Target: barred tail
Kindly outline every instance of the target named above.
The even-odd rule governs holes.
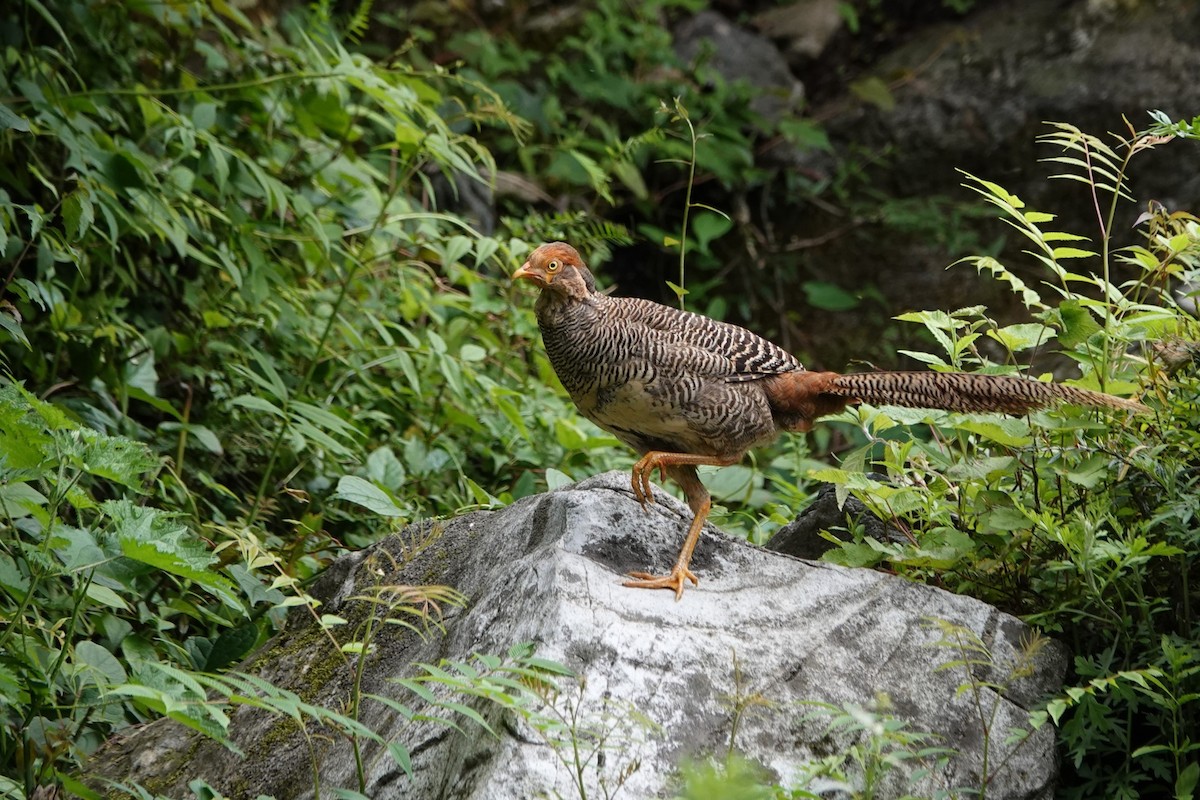
[[[1010,376],[912,371],[844,374],[828,372],[794,372],[774,376],[767,383],[768,397],[781,425],[792,430],[807,430],[815,418],[839,411],[854,402],[966,412],[992,412],[1019,415],[1050,406],[1065,403],[1145,413],[1149,408],[1136,401],[1066,385]]]

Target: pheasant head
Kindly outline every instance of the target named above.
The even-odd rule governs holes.
[[[513,275],[513,279],[526,279],[543,289],[543,295],[549,294],[567,300],[583,300],[595,293],[595,280],[577,251],[568,244],[561,242],[551,242],[540,246],[531,253],[528,259]]]

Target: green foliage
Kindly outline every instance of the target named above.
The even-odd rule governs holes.
[[[332,2],[270,20],[224,3],[168,5],[23,0],[0,9],[0,275],[0,618],[0,790],[17,798],[64,779],[111,732],[165,714],[222,742],[231,707],[248,702],[359,743],[380,740],[357,720],[363,702],[386,702],[355,689],[336,712],[229,669],[264,638],[289,606],[314,614],[347,671],[387,624],[429,635],[439,606],[462,601],[443,587],[377,587],[358,599],[374,609],[341,640],[333,633],[350,622],[318,613],[302,587],[332,559],[420,518],[502,503],[629,459],[568,407],[538,342],[530,304],[503,279],[535,242],[569,238],[596,262],[629,234],[592,213],[596,203],[642,214],[641,233],[693,259],[692,292],[721,265],[721,238],[738,229],[692,190],[711,181],[741,193],[773,179],[754,164],[759,136],[824,148],[822,130],[800,119],[767,123],[750,111],[751,90],[675,58],[661,17],[698,8],[695,0],[598,1],[550,47],[457,26],[450,40],[391,16],[411,40],[382,59],[367,58],[389,13],[359,2],[338,27]],[[1113,146],[1063,125],[1048,136],[1057,163],[1097,201],[1098,245],[1063,231],[993,183],[969,182],[1026,240],[1052,286],[1031,288],[995,259],[969,262],[1019,293],[1034,320],[1001,327],[981,308],[911,315],[943,348],[917,356],[934,366],[1007,371],[1052,340],[1081,367],[1080,385],[1152,397],[1158,415],[1120,427],[1071,411],[1020,420],[864,412],[848,417],[870,440],[832,476],[913,536],[909,547],[854,541],[835,557],[974,592],[1023,614],[1076,645],[1075,686],[1046,710],[1060,724],[1080,797],[1100,789],[1193,792],[1196,782],[1196,576],[1197,330],[1178,302],[1194,283],[1200,245],[1195,216],[1152,205],[1142,217],[1143,243],[1111,250],[1128,159],[1170,137],[1198,137],[1197,124],[1156,115],[1153,129]],[[605,709],[597,721],[555,679],[563,670],[524,650],[421,668],[402,685],[444,712],[443,723],[493,725],[492,710],[520,715],[561,755],[583,793],[616,791],[635,762],[600,771],[601,754],[627,735],[628,709]],[[811,457],[799,438],[766,456],[761,468],[718,472],[717,488],[762,525],[804,502]],[[860,769],[925,755],[926,740],[886,722],[882,740],[848,752]],[[894,203],[881,212],[887,224],[961,244],[955,219],[933,226],[944,205]],[[524,175],[523,194],[503,195],[496,229],[457,214],[472,189]],[[823,308],[846,308],[871,298],[813,280],[804,289]],[[743,769],[684,782],[694,797],[713,781],[762,789]],[[834,719],[847,729],[876,730],[885,713],[840,709]],[[930,440],[900,438],[902,422],[932,424]],[[849,175],[826,187],[784,177],[802,191],[846,192]],[[856,473],[870,462],[891,477],[885,485]],[[529,214],[529,195],[560,209]],[[390,753],[404,767],[404,743],[391,743]],[[450,70],[432,45],[461,60]]]
[[[1120,247],[1113,239],[1119,204],[1129,201],[1124,180],[1133,155],[1170,140],[1163,133],[1130,133],[1113,146],[1064,124],[1042,139],[1055,149],[1050,161],[1067,171],[1060,176],[1082,185],[1097,213],[1096,240],[1052,228],[1054,215],[1034,210],[996,184],[968,175],[968,186],[1003,213],[1003,220],[1028,240],[1028,252],[1050,278],[1036,289],[992,257],[963,260],[1014,291],[1033,315],[1033,321],[1001,326],[981,307],[905,314],[900,319],[925,326],[942,352],[910,354],[935,368],[1015,373],[1027,355],[1053,345],[1080,368],[1079,386],[1120,394],[1138,393],[1154,404],[1154,415],[1107,415],[1065,408],[1016,419],[893,410],[856,410],[845,417],[869,438],[865,446],[845,456],[842,467],[817,473],[863,501],[910,540],[904,544],[855,540],[828,556],[846,565],[881,566],[988,600],[1067,640],[1076,651],[1072,689],[1048,707],[1071,757],[1066,797],[1135,796],[1141,791],[1191,796],[1199,737],[1193,699],[1200,690],[1200,654],[1188,644],[1200,636],[1197,609],[1200,547],[1195,528],[1200,417],[1197,405],[1197,320],[1180,305],[1200,274],[1200,219],[1153,204],[1139,220],[1142,242]],[[903,425],[929,425],[928,437],[903,435]],[[887,481],[865,478],[866,471],[884,473]]]
[[[618,456],[611,439],[574,418],[552,381],[529,306],[500,278],[548,229],[599,248],[621,229],[569,215],[512,220],[513,236],[487,236],[434,201],[458,181],[480,184],[496,170],[491,154],[460,125],[465,118],[501,127],[517,142],[529,131],[488,88],[445,70],[373,62],[348,48],[323,5],[265,26],[226,4],[146,7],[74,0],[48,7],[33,1],[4,6],[0,20],[23,44],[6,46],[0,89],[0,256],[6,291],[0,306],[4,485],[0,517],[0,612],[5,618],[0,773],[25,795],[73,766],[120,726],[163,714],[222,738],[223,716],[201,698],[220,687],[198,676],[233,665],[267,634],[286,607],[310,602],[300,587],[333,558],[416,519],[506,501],[538,490],[547,464],[572,472]],[[347,25],[352,39],[362,33],[365,4]]]
[[[188,528],[182,515],[146,504],[147,487],[161,464],[144,445],[81,426],[59,410],[11,384],[0,389],[4,460],[0,467],[0,508],[7,531],[0,548],[0,605],[7,624],[0,633],[0,762],[17,769],[7,775],[31,788],[46,778],[57,760],[74,761],[122,725],[157,712],[214,735],[223,728],[225,717],[207,712],[203,691],[174,662],[194,670],[213,669],[216,661],[239,658],[258,640],[257,630],[229,626],[221,636],[204,636],[215,614],[248,613],[256,601],[271,606],[283,596],[243,570],[241,584],[214,569],[216,558]]]

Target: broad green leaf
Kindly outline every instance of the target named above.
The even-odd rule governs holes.
[[[234,398],[231,402],[235,405],[252,410],[261,411],[282,418],[285,416],[282,410],[265,399],[251,395],[241,395]]]
[[[1043,345],[1055,335],[1055,331],[1047,326],[1037,323],[1019,323],[995,330],[988,330],[987,335],[999,342],[1009,351],[1016,352]]]
[[[119,660],[107,649],[98,644],[85,640],[75,644],[73,663],[75,673],[87,683],[91,683],[103,688],[123,683],[127,680],[127,675]]]
[[[374,484],[357,476],[348,475],[342,477],[339,481],[333,499],[347,500],[382,516],[391,517],[402,517],[406,514],[384,491]]]
[[[25,133],[30,131],[30,126],[27,120],[13,112],[8,106],[0,103],[0,130],[14,130]]]
[[[733,224],[731,220],[724,216],[710,212],[696,214],[691,223],[692,232],[696,239],[701,252],[708,252],[709,244],[714,240],[721,237],[731,229]]]
[[[556,441],[566,450],[580,450],[584,448],[586,442],[586,438],[570,419],[558,418],[553,421]]]
[[[858,307],[861,301],[859,297],[835,284],[823,281],[809,281],[802,284],[809,304],[816,308],[829,311],[845,311]]]
[[[19,597],[24,595],[29,589],[29,576],[23,570],[19,569],[12,557],[5,553],[0,552],[0,587],[13,596]]]
[[[977,434],[997,443],[1012,447],[1020,447],[1028,445],[1032,442],[1029,425],[1023,418],[1004,418],[996,420],[980,420],[968,419],[958,422],[954,427]]]
[[[546,482],[549,490],[555,490],[574,483],[573,479],[565,473],[552,467],[547,467],[545,474]]]
[[[460,349],[460,360],[468,363],[479,362],[485,360],[487,356],[487,351],[480,346],[468,343],[463,345]]]
[[[193,535],[180,520],[180,516],[149,507],[137,506],[125,499],[105,501],[101,508],[112,520],[114,534],[125,556],[141,563],[193,581],[207,589],[229,606],[240,611],[242,608],[233,591],[232,582],[212,569],[216,560],[202,541]]]
[[[1091,314],[1079,300],[1069,299],[1063,301],[1057,308],[1058,315],[1062,322],[1063,329],[1058,335],[1058,341],[1064,348],[1074,348],[1084,343],[1094,334],[1102,329]]]
[[[366,462],[366,469],[367,477],[384,487],[392,491],[396,491],[400,489],[406,479],[406,472],[403,465],[390,447],[378,447],[370,453]]]
[[[259,627],[252,621],[247,621],[235,627],[224,630],[215,640],[205,662],[200,668],[211,672],[220,671],[241,660],[256,644],[261,633]]]

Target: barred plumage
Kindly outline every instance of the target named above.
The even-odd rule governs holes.
[[[582,414],[642,454],[633,471],[633,492],[644,503],[653,501],[649,477],[659,468],[682,485],[696,515],[672,573],[663,577],[637,573],[631,586],[674,589],[679,597],[685,579],[696,581],[687,565],[711,501],[697,475],[696,465],[737,463],[749,448],[769,442],[783,431],[807,431],[815,420],[857,402],[970,412],[1024,413],[1061,402],[1128,411],[1146,411],[1141,403],[1083,389],[1014,377],[958,373],[890,372],[847,374],[808,371],[787,351],[743,328],[641,299],[611,297],[597,292],[594,279],[574,249],[560,242],[539,246],[513,277],[529,279],[543,289],[535,307],[548,358]]]

